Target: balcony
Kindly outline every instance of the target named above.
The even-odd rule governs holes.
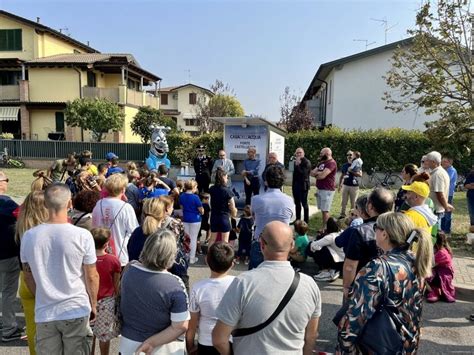
[[[159,101],[158,97],[157,97],[147,94],[145,97],[145,105],[157,109],[159,108]]]
[[[85,86],[83,88],[83,97],[86,98],[101,98],[106,99],[112,102],[118,103],[119,101],[119,88],[101,88]]]
[[[18,85],[2,85],[4,86],[0,86],[0,101],[5,102],[15,101],[19,101],[20,99],[20,86]]]

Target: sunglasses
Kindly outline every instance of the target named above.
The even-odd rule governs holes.
[[[381,230],[381,231],[385,230],[376,224],[378,223],[374,223],[373,228],[374,232],[376,232],[376,230]]]
[[[0,180],[1,183],[3,181],[7,183],[9,182],[9,179],[8,178]]]

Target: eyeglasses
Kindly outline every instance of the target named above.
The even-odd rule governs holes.
[[[352,157],[352,155],[348,154],[347,157]]]
[[[374,232],[376,232],[376,230],[381,230],[381,231],[385,230],[376,224],[378,223],[374,223],[373,228]]]
[[[0,180],[1,183],[3,181],[7,183],[9,182],[9,179],[8,178]]]
[[[220,158],[225,158],[225,155],[219,155]]]

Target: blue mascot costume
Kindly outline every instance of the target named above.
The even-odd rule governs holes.
[[[165,165],[169,169],[171,165],[170,161],[167,157],[167,153],[169,152],[169,148],[166,137],[166,133],[170,131],[170,127],[158,126],[153,126],[151,127],[153,130],[151,140],[151,145],[148,158],[146,160],[146,165],[150,171],[156,171],[160,165]]]

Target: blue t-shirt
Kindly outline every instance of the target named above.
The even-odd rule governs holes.
[[[114,174],[119,173],[124,173],[124,171],[121,167],[117,166],[112,166],[114,167],[109,167],[105,176],[106,176],[106,178]]]
[[[358,186],[358,182],[357,177],[355,177],[352,173],[348,172],[348,170],[351,165],[350,163],[344,163],[341,169],[341,173],[342,173],[344,177],[343,180],[343,185],[350,186]]]
[[[190,223],[196,223],[201,222],[201,215],[198,209],[200,207],[202,207],[202,202],[196,194],[190,193],[182,193],[179,198],[180,204],[183,208],[183,222]]]
[[[162,195],[168,195],[169,191],[165,189],[159,188],[154,188],[151,190],[149,190],[145,187],[144,187],[139,190],[139,199],[142,200],[149,198],[158,197]]]
[[[133,341],[142,342],[151,336],[160,332],[170,326],[172,321],[177,322],[181,322],[189,319],[189,315],[187,297],[184,284],[178,277],[167,272],[153,271],[147,269],[140,265],[136,266],[132,265],[124,274],[121,283],[121,294],[120,307],[123,319],[121,335]]]

